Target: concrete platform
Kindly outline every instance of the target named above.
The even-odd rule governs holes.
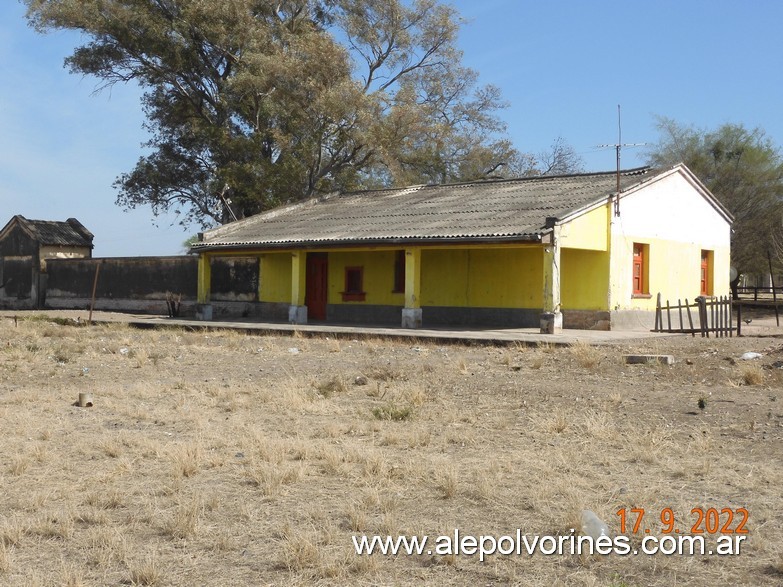
[[[240,319],[201,321],[193,319],[175,319],[164,316],[144,315],[97,311],[93,313],[93,323],[121,322],[140,328],[164,328],[169,327],[212,330],[217,329],[229,329],[261,334],[292,334],[296,332],[306,335],[319,336],[331,336],[343,338],[360,337],[383,337],[452,342],[472,342],[503,345],[514,343],[530,345],[547,344],[559,346],[571,345],[579,342],[594,345],[626,344],[630,342],[658,338],[680,337],[689,335],[635,331],[566,330],[557,334],[541,334],[538,329],[429,328],[409,329],[376,326],[317,323],[301,325]],[[41,315],[83,321],[87,320],[88,312],[79,310],[46,310],[42,311],[1,311],[0,315],[9,318],[31,315]]]

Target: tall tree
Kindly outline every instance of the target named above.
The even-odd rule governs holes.
[[[478,86],[476,73],[460,65],[462,56],[455,44],[460,19],[454,9],[435,0],[152,0],[25,0],[29,22],[40,32],[63,29],[80,31],[89,40],[65,60],[72,72],[97,76],[102,86],[134,81],[144,89],[143,104],[150,138],[148,155],[141,157],[133,169],[117,178],[118,204],[130,208],[148,204],[155,214],[168,210],[182,212],[182,223],[206,225],[227,220],[227,201],[240,217],[324,191],[365,186],[476,179],[503,167],[507,175],[529,172],[532,162],[513,148],[496,113],[504,105],[496,88]]]
[[[729,210],[735,217],[731,239],[732,264],[742,273],[764,273],[768,271],[767,254],[783,236],[783,160],[779,148],[758,128],[750,130],[739,124],[725,124],[712,131],[704,130],[682,125],[668,118],[660,117],[657,122],[661,140],[648,154],[648,162],[654,166],[668,166],[683,162],[703,181],[708,188]]]

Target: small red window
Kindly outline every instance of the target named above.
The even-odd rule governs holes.
[[[365,301],[366,294],[363,289],[363,267],[345,267],[345,288],[342,294],[343,301]]]

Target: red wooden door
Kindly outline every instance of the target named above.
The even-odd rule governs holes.
[[[702,249],[701,256],[701,266],[700,291],[701,295],[705,296],[709,295],[709,252]]]
[[[327,293],[327,273],[328,269],[326,253],[308,253],[306,263],[306,276],[305,301],[308,311],[308,320],[326,320]]]

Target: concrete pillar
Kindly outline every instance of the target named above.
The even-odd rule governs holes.
[[[540,333],[553,334],[562,331],[561,294],[561,284],[560,267],[559,226],[553,226],[547,243],[544,244],[543,253],[543,310],[540,321]]]
[[[211,292],[211,259],[208,254],[203,253],[199,255],[198,266],[197,296],[196,315],[196,320],[212,320],[212,306],[210,302]]]
[[[292,254],[292,266],[291,303],[289,307],[289,322],[293,324],[307,324],[307,308],[305,304],[306,280],[306,252],[302,251],[294,251]]]
[[[402,311],[402,328],[421,328],[422,324],[422,310],[420,304],[421,272],[421,249],[417,247],[414,247],[405,249],[405,306]]]

